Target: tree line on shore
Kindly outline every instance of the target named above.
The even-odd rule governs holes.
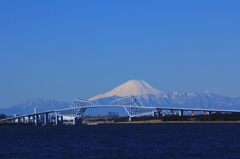
[[[156,119],[164,121],[240,121],[240,113],[214,113],[210,115],[196,115],[192,116],[188,115],[181,116],[175,115],[169,115],[157,117],[150,116],[140,117],[134,117],[130,120],[133,121],[139,121],[152,120],[156,120]],[[124,117],[116,120],[114,121],[117,122],[128,121],[128,117]]]
[[[203,115],[187,116],[167,116],[161,117],[163,121],[239,121],[240,119],[240,113],[213,113],[215,114],[207,115]]]

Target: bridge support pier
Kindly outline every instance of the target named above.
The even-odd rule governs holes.
[[[35,123],[35,115],[33,115],[32,118],[32,123]]]
[[[26,116],[22,117],[22,123],[26,123],[26,121],[25,117]]]
[[[131,122],[131,117],[129,117],[129,122]]]
[[[17,120],[18,123],[22,123],[21,118],[22,117],[18,117]]]
[[[183,116],[183,110],[180,110],[179,112],[179,116]]]
[[[39,121],[39,116],[37,115],[35,115],[35,125],[37,126],[39,122],[38,119]]]
[[[31,116],[27,116],[27,120],[29,124],[31,121],[30,120]]]
[[[52,114],[50,114],[49,117],[49,122],[52,123]]]
[[[44,116],[44,125],[48,125],[48,113],[45,113]]]
[[[73,120],[73,125],[82,125],[82,118],[78,117],[75,117]]]
[[[58,125],[63,125],[63,116],[60,116],[61,119],[59,121],[59,115],[56,115],[55,124]]]

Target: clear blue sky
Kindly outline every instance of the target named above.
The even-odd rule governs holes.
[[[100,93],[104,93],[117,86],[131,79],[141,79],[164,92],[201,92],[205,90],[218,94],[233,97],[240,97],[240,0],[227,1],[217,0],[175,0],[163,1],[157,0],[143,1],[139,0],[99,1],[61,1],[57,0],[47,1],[36,1],[0,0],[0,107],[8,107],[35,98],[51,99],[63,101],[72,101],[74,97],[89,98]]]

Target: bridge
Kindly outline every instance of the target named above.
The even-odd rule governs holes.
[[[55,125],[62,125],[63,123],[63,116],[69,117],[73,117],[73,124],[75,125],[82,124],[82,117],[84,117],[84,115],[85,111],[89,108],[114,107],[123,107],[126,111],[129,117],[130,122],[132,117],[151,116],[160,115],[161,111],[165,110],[169,111],[169,114],[173,114],[176,115],[176,111],[180,112],[179,113],[179,116],[183,116],[183,112],[185,111],[189,111],[191,116],[191,112],[196,111],[201,111],[203,115],[204,114],[210,114],[213,112],[223,112],[227,113],[238,112],[240,113],[240,110],[222,110],[212,109],[190,108],[178,108],[170,107],[148,106],[144,106],[138,98],[134,96],[129,96],[123,98],[112,101],[107,105],[100,105],[98,102],[86,100],[79,98],[74,99],[72,103],[69,108],[65,109],[54,110],[41,112],[18,116],[2,119],[1,121],[15,122],[22,123],[34,123],[35,125],[39,125],[39,116],[44,116],[43,124],[48,125],[51,120],[49,114],[55,114]]]

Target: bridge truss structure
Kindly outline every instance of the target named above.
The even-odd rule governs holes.
[[[133,96],[129,96],[127,97],[126,97],[112,101],[111,103],[110,101],[110,106],[115,106],[124,107],[130,118],[131,117],[148,116],[154,115],[154,113],[156,110],[156,108],[154,107],[145,107],[137,97]]]
[[[153,116],[154,114],[155,113],[161,111],[161,110],[155,107],[144,106],[138,98],[134,96],[130,96],[115,100],[110,102],[109,105],[100,105],[98,102],[86,100],[79,98],[74,99],[70,107],[71,108],[66,109],[56,110],[55,111],[56,114],[61,116],[76,117],[83,117],[86,110],[86,109],[91,108],[111,107],[123,107],[126,111],[130,118],[131,117],[149,116]]]
[[[131,121],[131,117],[150,116],[155,116],[155,115],[159,116],[161,111],[165,112],[167,110],[169,113],[169,115],[177,115],[176,111],[177,111],[179,112],[179,116],[183,116],[183,112],[185,111],[189,111],[190,115],[194,115],[194,111],[201,111],[201,114],[205,115],[207,114],[211,114],[212,112],[233,113],[240,113],[240,110],[228,110],[212,109],[190,108],[165,107],[155,106],[156,107],[150,106],[144,106],[138,98],[134,96],[130,96],[126,97],[123,97],[123,98],[112,101],[107,105],[100,105],[98,102],[86,100],[79,98],[74,99],[72,103],[69,108],[65,109],[55,110],[40,112],[35,112],[31,114],[27,114],[18,116],[11,117],[4,119],[0,120],[3,121],[8,121],[13,122],[17,121],[18,123],[25,122],[35,122],[35,126],[39,124],[39,116],[42,115],[44,116],[44,124],[46,125],[48,124],[49,114],[55,113],[56,115],[56,125],[63,123],[63,116],[69,117],[73,117],[74,119],[74,123],[75,125],[81,123],[82,119],[80,118],[84,117],[84,115],[85,111],[89,108],[113,107],[123,107],[126,111],[129,116],[129,121]],[[60,121],[59,119],[60,116]]]

